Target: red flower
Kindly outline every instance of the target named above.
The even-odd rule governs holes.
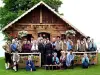
[[[11,34],[10,32],[10,36],[13,36],[12,32]]]
[[[14,33],[10,33],[10,37],[17,37],[18,35],[18,33],[16,32]]]

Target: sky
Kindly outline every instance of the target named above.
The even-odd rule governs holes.
[[[85,34],[90,36],[95,39],[95,40],[98,44],[100,41],[100,36],[99,34],[100,30],[99,26],[100,28],[100,0],[63,0],[63,4],[59,10],[60,12],[64,13],[64,18],[67,20],[73,25]]]
[[[94,38],[95,41],[100,48],[100,33],[99,35],[100,31],[100,0],[62,0],[63,3],[59,9],[59,12],[64,14],[64,16],[63,16],[66,20],[77,28],[86,35],[91,37]],[[4,5],[1,0],[0,1],[0,6],[3,6]],[[2,34],[0,34],[0,41],[1,40],[2,40],[1,38],[3,38]],[[0,56],[1,54],[1,49],[0,51]],[[4,44],[2,43],[0,42],[0,44]]]
[[[0,7],[1,7],[5,4],[1,1],[3,0],[0,0]]]

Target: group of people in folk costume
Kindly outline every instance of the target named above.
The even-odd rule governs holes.
[[[96,44],[95,44],[93,39],[90,39],[90,37],[86,38],[81,39],[83,40],[78,39],[76,44],[73,43],[71,38],[67,38],[67,39],[62,38],[59,36],[55,37],[57,38],[52,38],[51,42],[49,39],[49,38],[44,36],[44,38],[40,33],[40,35],[37,40],[34,40],[34,37],[31,38],[31,40],[26,39],[22,40],[24,39],[18,39],[17,37],[11,40],[13,41],[9,42],[11,41],[7,41],[3,47],[3,48],[5,51],[5,63],[6,61],[5,65],[6,69],[9,69],[10,67],[11,61],[13,61],[13,69],[16,71],[18,71],[18,63],[20,60],[19,61],[20,55],[19,57],[18,52],[22,53],[26,53],[39,52],[41,53],[41,60],[42,58],[41,62],[43,62],[40,64],[44,65],[46,64],[49,65],[54,64],[52,65],[62,64],[63,68],[65,68],[71,66],[72,66],[73,69],[74,61],[74,54],[71,52],[74,51],[84,52],[89,51],[96,51],[97,49],[97,48]],[[31,71],[36,70],[33,62],[32,61],[31,57],[30,55],[26,64],[26,70],[30,70]],[[89,63],[89,57],[88,59],[87,54],[84,54],[84,57],[82,59],[82,66],[84,67],[88,67]],[[13,60],[11,60],[11,54],[13,51]],[[66,54],[67,51],[67,56]]]

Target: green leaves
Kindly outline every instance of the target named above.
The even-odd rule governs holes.
[[[5,10],[7,9],[1,8],[0,9],[0,27],[3,28],[5,26],[7,26],[5,25],[9,23],[17,17],[17,13],[15,13]]]
[[[10,36],[6,33],[2,33],[5,35],[3,40],[7,40],[12,41],[13,37],[14,36]]]
[[[5,3],[4,7],[1,7],[0,10],[0,29],[1,29],[9,23],[19,16],[32,7],[36,4],[41,1],[41,0],[3,0],[4,5]],[[57,9],[61,6],[62,2],[61,0],[42,0],[43,1],[51,7],[57,11],[59,10]]]

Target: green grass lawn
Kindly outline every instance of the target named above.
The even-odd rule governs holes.
[[[54,71],[50,70],[38,69],[36,70],[38,71],[32,72],[26,72],[25,69],[19,69],[19,71],[17,72],[12,71],[14,70],[5,70],[4,63],[4,58],[0,58],[0,75],[100,75],[100,53],[98,57],[99,59],[98,64],[96,65],[92,65],[87,69],[82,69],[81,66],[78,66],[73,69],[61,70],[52,70]]]

